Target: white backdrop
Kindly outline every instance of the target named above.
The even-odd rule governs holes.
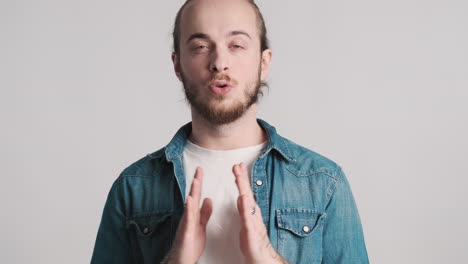
[[[338,162],[348,175],[360,211],[371,263],[466,263],[468,259],[467,149],[468,145],[468,3],[462,0],[430,1],[415,0],[301,1],[257,1],[265,16],[273,49],[273,64],[269,79],[271,87],[261,102],[259,116],[274,125],[281,134]],[[108,0],[97,1],[41,0],[1,0],[0,5],[0,88],[1,146],[0,151],[2,178],[0,193],[1,215],[1,263],[87,263],[90,259],[107,192],[119,173],[131,163],[165,145],[180,126],[191,119],[181,86],[174,75],[170,59],[172,22],[182,1]]]

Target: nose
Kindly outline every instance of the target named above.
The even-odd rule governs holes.
[[[226,71],[229,70],[229,56],[223,51],[218,48],[212,53],[211,57],[210,66],[210,71],[214,73],[221,73]]]

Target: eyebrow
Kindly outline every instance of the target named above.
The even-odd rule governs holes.
[[[210,36],[204,33],[194,33],[190,35],[186,42],[187,43],[194,39],[210,39]],[[230,32],[226,35],[230,36],[243,35],[251,39],[251,37],[247,32],[240,30],[235,30]]]
[[[231,31],[229,35],[233,36],[238,35],[243,35],[249,38],[250,39],[251,39],[250,35],[246,32],[241,30],[234,30],[236,31]]]

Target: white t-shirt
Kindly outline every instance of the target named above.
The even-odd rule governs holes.
[[[205,196],[211,198],[213,202],[213,212],[207,225],[207,242],[204,252],[197,263],[202,264],[209,264],[216,263],[232,264],[246,263],[240,249],[239,238],[240,224],[240,220],[237,208],[237,199],[239,194],[235,182],[235,177],[232,171],[233,165],[243,162],[247,165],[250,179],[253,162],[258,158],[266,144],[266,142],[259,145],[243,148],[225,151],[212,150],[200,147],[187,140],[183,154],[183,164],[186,177],[186,196],[188,196],[196,168],[198,166],[202,167],[204,172],[200,207]]]

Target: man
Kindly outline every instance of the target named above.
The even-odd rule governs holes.
[[[186,96],[191,106],[192,121],[181,128],[167,146],[141,159],[125,169],[110,190],[97,236],[91,263],[314,263],[369,263],[358,213],[349,185],[340,167],[333,162],[280,136],[272,126],[257,117],[257,101],[269,69],[272,53],[268,46],[264,21],[256,5],[250,0],[190,0],[183,5],[176,18],[174,29],[174,50],[172,58],[176,75],[183,84]]]

